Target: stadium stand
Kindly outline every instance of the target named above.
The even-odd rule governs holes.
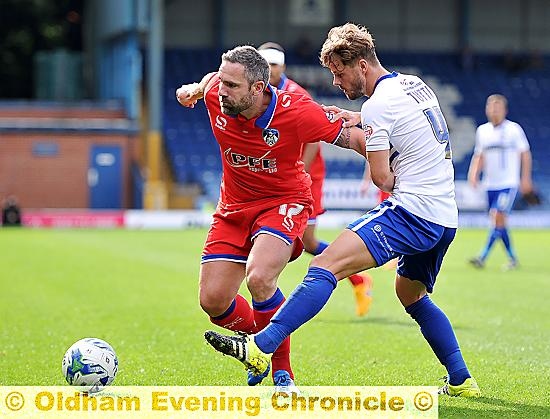
[[[453,153],[457,179],[465,180],[472,151],[476,126],[485,122],[484,105],[486,97],[492,93],[502,93],[509,98],[509,118],[518,122],[524,127],[532,148],[534,181],[543,196],[550,197],[550,165],[544,163],[550,159],[550,91],[550,63],[547,56],[536,68],[531,68],[526,57],[519,57],[517,62],[526,64],[512,68],[504,64],[503,56],[492,54],[476,55],[471,68],[462,68],[459,54],[408,53],[382,53],[381,57],[388,69],[422,75],[437,92],[452,135]],[[184,112],[173,96],[175,89],[183,83],[199,80],[202,75],[217,68],[221,51],[203,49],[199,50],[167,50],[165,54],[165,98],[164,135],[166,149],[178,183],[199,183],[207,198],[216,201],[218,194],[221,165],[218,147],[210,130],[205,106],[201,102],[195,112]],[[330,73],[319,65],[316,56],[309,61],[288,50],[287,62],[300,64],[287,66],[287,73],[310,91],[319,102],[359,109],[362,101],[349,102],[338,89],[331,86],[332,79]],[[327,177],[339,179],[360,178],[363,170],[363,163],[360,157],[328,147],[324,148],[327,167]]]

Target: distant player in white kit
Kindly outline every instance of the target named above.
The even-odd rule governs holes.
[[[518,260],[511,243],[507,226],[507,216],[511,210],[519,187],[521,193],[526,194],[533,191],[531,176],[532,161],[529,144],[525,134],[520,125],[507,119],[507,100],[503,95],[493,94],[486,99],[486,113],[488,122],[479,126],[476,132],[476,143],[469,170],[468,177],[469,182],[474,188],[478,186],[480,176],[483,172],[483,184],[487,190],[488,202],[491,225],[487,241],[479,256],[470,260],[471,264],[479,268],[484,267],[486,259],[493,245],[498,239],[502,240],[509,258],[509,262],[504,268],[511,269],[517,268]]]
[[[209,330],[205,335],[207,341],[218,350],[236,358],[248,366],[260,370],[267,368],[270,356],[286,336],[316,315],[326,303],[339,281],[354,273],[379,266],[399,256],[395,286],[397,295],[408,314],[419,324],[422,333],[448,374],[446,382],[439,392],[453,396],[479,397],[481,391],[467,368],[452,327],[447,317],[428,296],[432,291],[445,254],[456,233],[458,213],[454,197],[454,177],[448,129],[437,99],[432,90],[419,77],[389,72],[380,63],[376,55],[373,37],[366,28],[350,23],[331,29],[321,51],[321,62],[333,73],[333,81],[351,100],[366,96],[370,98],[362,105],[361,113],[330,107],[324,109],[335,113],[335,120],[342,118],[346,127],[361,124],[366,136],[366,148],[373,182],[379,189],[393,193],[389,198],[354,222],[322,253],[314,257],[305,278],[262,331],[252,336],[225,336]]]

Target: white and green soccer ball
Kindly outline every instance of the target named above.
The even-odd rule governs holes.
[[[99,391],[104,387],[112,383],[116,375],[118,368],[118,360],[115,352],[111,345],[101,339],[95,338],[84,338],[74,343],[66,352],[63,358],[62,365],[62,372],[67,382],[71,385],[76,386],[80,386],[83,391],[94,392]]]

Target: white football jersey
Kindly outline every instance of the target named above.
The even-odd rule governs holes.
[[[482,154],[483,162],[482,173],[483,171],[482,181],[485,187],[489,190],[495,190],[509,188],[516,188],[520,184],[521,157],[521,153],[529,150],[529,143],[523,130],[519,124],[505,119],[502,123],[496,126],[489,122],[479,126],[476,132],[476,142],[474,153],[476,156]]]
[[[362,125],[366,135],[366,151],[390,150],[390,166],[396,178],[393,192],[390,200],[417,216],[443,226],[456,228],[458,224],[458,212],[455,200],[454,183],[454,170],[452,162],[448,128],[434,92],[417,76],[393,73],[380,78],[372,95],[363,105],[361,112]]]

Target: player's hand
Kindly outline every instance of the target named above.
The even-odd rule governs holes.
[[[332,115],[331,122],[334,122],[340,119],[344,120],[343,127],[346,128],[352,127],[361,124],[361,116],[360,112],[356,112],[348,110],[343,109],[332,105],[328,106],[322,105],[324,111],[327,113]]]
[[[182,86],[176,90],[176,97],[178,101],[181,105],[186,107],[193,108],[198,101],[196,97],[199,84],[197,83],[193,83],[191,84],[186,84]]]
[[[533,192],[533,185],[531,180],[526,179],[522,179],[520,183],[520,193],[525,195]]]

